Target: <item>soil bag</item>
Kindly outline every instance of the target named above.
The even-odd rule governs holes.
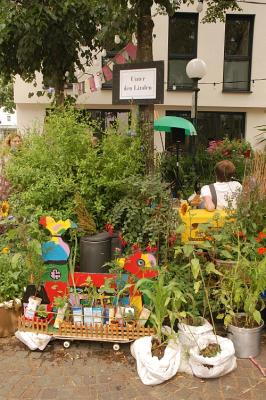
[[[50,341],[52,337],[51,335],[41,334],[42,333],[25,332],[17,330],[15,333],[16,338],[20,340],[23,343],[31,350],[35,350],[40,349],[42,352]]]
[[[201,350],[205,348],[212,343],[216,343],[216,339],[215,335],[210,335],[202,337],[198,341],[198,345],[190,349],[190,354],[189,363],[194,375],[200,378],[215,378],[220,377],[229,373],[235,369],[237,365],[236,362],[235,351],[233,343],[230,339],[217,336],[217,341],[220,346],[221,350],[216,356],[212,357],[205,357],[199,354]]]
[[[212,326],[206,319],[202,318],[202,325],[197,326],[189,325],[182,323],[178,323],[178,334],[179,340],[182,345],[183,348],[188,350],[196,345],[196,344],[201,337],[208,336],[213,333],[213,328]]]
[[[152,348],[152,336],[147,336],[137,339],[131,346],[131,352],[132,356],[136,359],[137,364],[137,368],[138,374],[143,384],[148,385],[156,385],[161,383],[173,377],[178,371],[180,364],[181,350],[181,346],[179,342],[175,340],[171,339],[165,349],[164,357],[159,360],[157,356],[152,356],[151,348]]]

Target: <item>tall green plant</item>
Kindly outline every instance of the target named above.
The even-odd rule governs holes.
[[[41,215],[51,215],[55,218],[66,218],[73,217],[75,205],[75,194],[79,193],[85,200],[87,209],[94,219],[98,228],[102,227],[106,221],[109,211],[120,198],[123,193],[122,187],[125,180],[131,175],[142,175],[142,161],[143,155],[140,150],[140,142],[138,138],[131,138],[112,129],[104,133],[102,142],[95,146],[92,142],[93,127],[83,122],[78,112],[73,109],[59,108],[50,113],[45,123],[43,133],[34,130],[26,137],[20,150],[10,160],[7,173],[13,187],[12,203],[16,210],[27,215],[34,213],[37,217]]]
[[[151,310],[150,321],[155,329],[156,335],[162,343],[165,335],[165,331],[163,327],[165,319],[168,317],[170,321],[172,330],[176,319],[180,317],[179,313],[181,312],[177,305],[181,306],[182,303],[186,301],[183,294],[180,290],[177,282],[173,280],[169,281],[165,272],[160,272],[157,278],[152,280],[148,279],[142,279],[137,282],[135,287],[150,300],[151,306]]]
[[[161,254],[162,259],[166,259],[168,248],[168,241],[170,234],[174,231],[177,217],[172,207],[172,202],[167,184],[163,183],[157,175],[138,178],[134,177],[130,178],[123,182],[123,194],[121,198],[113,208],[111,212],[111,221],[116,228],[121,230],[126,241],[131,245],[135,243],[139,245],[143,249],[149,245],[156,246]]]

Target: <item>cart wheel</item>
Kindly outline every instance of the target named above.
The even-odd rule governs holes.
[[[113,345],[113,349],[114,351],[118,351],[120,349],[120,345],[116,343],[116,344]]]
[[[67,349],[68,348],[70,347],[70,341],[64,341],[63,343],[63,347]]]

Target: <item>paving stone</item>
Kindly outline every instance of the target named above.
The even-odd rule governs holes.
[[[60,340],[49,345],[45,352],[30,352],[23,346],[17,345],[16,339],[10,338],[3,341],[0,339],[1,358],[0,365],[0,400],[73,400],[183,400],[266,400],[266,381],[256,367],[248,360],[238,360],[238,366],[237,370],[226,376],[219,379],[206,380],[183,374],[178,374],[172,379],[160,385],[150,386],[143,385],[137,374],[135,360],[130,356],[129,345],[122,346],[118,353],[114,353],[111,344],[74,342],[69,350],[63,349]],[[263,346],[261,356],[257,358],[262,366],[266,368],[266,342]]]

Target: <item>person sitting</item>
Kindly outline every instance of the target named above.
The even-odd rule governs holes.
[[[202,204],[207,211],[222,210],[226,208],[230,208],[235,209],[237,206],[237,196],[241,193],[242,185],[238,181],[232,180],[235,173],[235,166],[230,160],[224,160],[217,163],[214,170],[216,177],[216,182],[212,184],[203,186],[200,194],[202,200]]]

